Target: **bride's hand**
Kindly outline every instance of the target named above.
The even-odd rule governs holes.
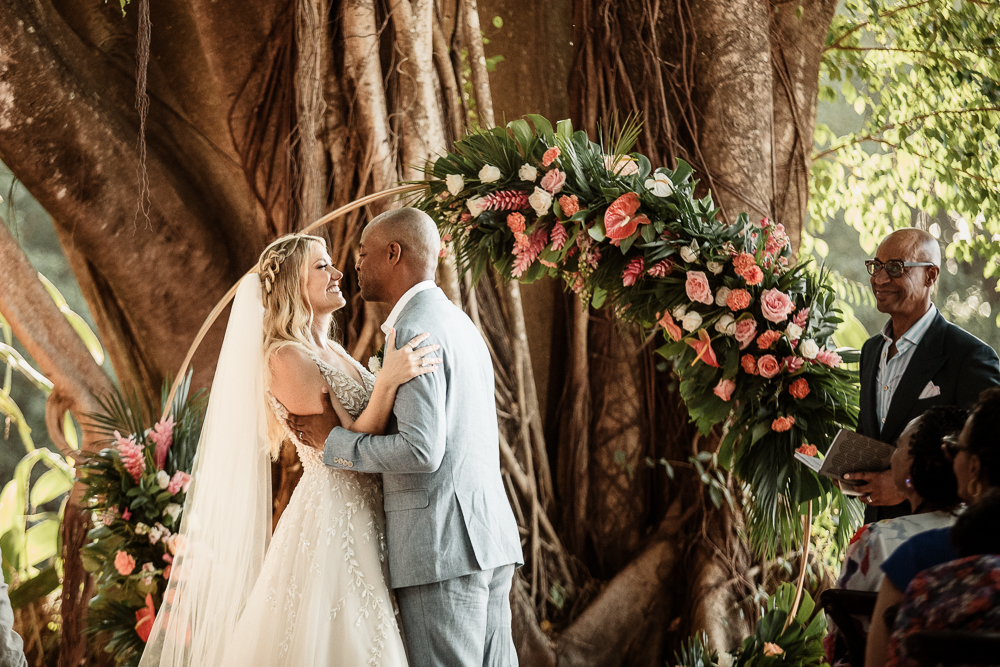
[[[420,334],[412,339],[405,345],[397,350],[396,345],[396,330],[391,328],[386,340],[384,361],[378,379],[392,387],[398,387],[413,378],[424,374],[434,372],[442,361],[442,358],[426,356],[441,347],[435,344],[417,348],[417,345],[428,338],[429,333]]]

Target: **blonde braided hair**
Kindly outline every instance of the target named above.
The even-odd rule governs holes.
[[[257,269],[261,281],[264,312],[263,322],[264,334],[263,350],[266,386],[270,386],[271,377],[270,360],[273,354],[283,347],[293,345],[308,351],[314,348],[311,332],[313,312],[308,300],[305,287],[309,253],[312,244],[317,243],[326,248],[326,240],[316,236],[294,234],[280,237],[266,247],[259,259]],[[268,410],[268,435],[272,457],[277,458],[284,435],[283,425],[278,423],[273,414]]]

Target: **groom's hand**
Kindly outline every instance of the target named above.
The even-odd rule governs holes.
[[[293,414],[288,414],[288,425],[297,438],[305,444],[321,451],[325,449],[326,439],[334,427],[340,424],[340,420],[330,402],[329,396],[324,393],[322,397],[323,412],[319,414],[301,416]]]

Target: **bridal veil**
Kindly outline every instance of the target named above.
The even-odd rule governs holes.
[[[165,594],[139,667],[209,667],[219,664],[248,597],[259,574],[271,532],[271,492],[262,350],[263,338],[263,310],[259,277],[254,274],[244,277],[238,287],[215,374],[206,417],[195,460],[192,482],[186,499],[180,533],[183,548],[178,550]]]

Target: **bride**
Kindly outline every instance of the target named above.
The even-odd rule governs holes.
[[[324,466],[321,453],[299,442],[285,425],[286,415],[322,413],[321,394],[330,400],[344,427],[359,432],[382,434],[390,417],[397,387],[418,375],[434,371],[441,359],[426,356],[438,346],[415,349],[426,333],[396,351],[394,330],[388,335],[385,363],[377,379],[328,336],[334,312],[347,304],[339,288],[343,274],[333,267],[322,238],[295,234],[277,239],[261,254],[257,274],[244,277],[238,288],[217,368],[169,582],[139,667],[166,667],[359,665],[406,666],[406,659],[387,582],[381,478]],[[286,437],[294,444],[305,471],[271,537],[270,463]]]

